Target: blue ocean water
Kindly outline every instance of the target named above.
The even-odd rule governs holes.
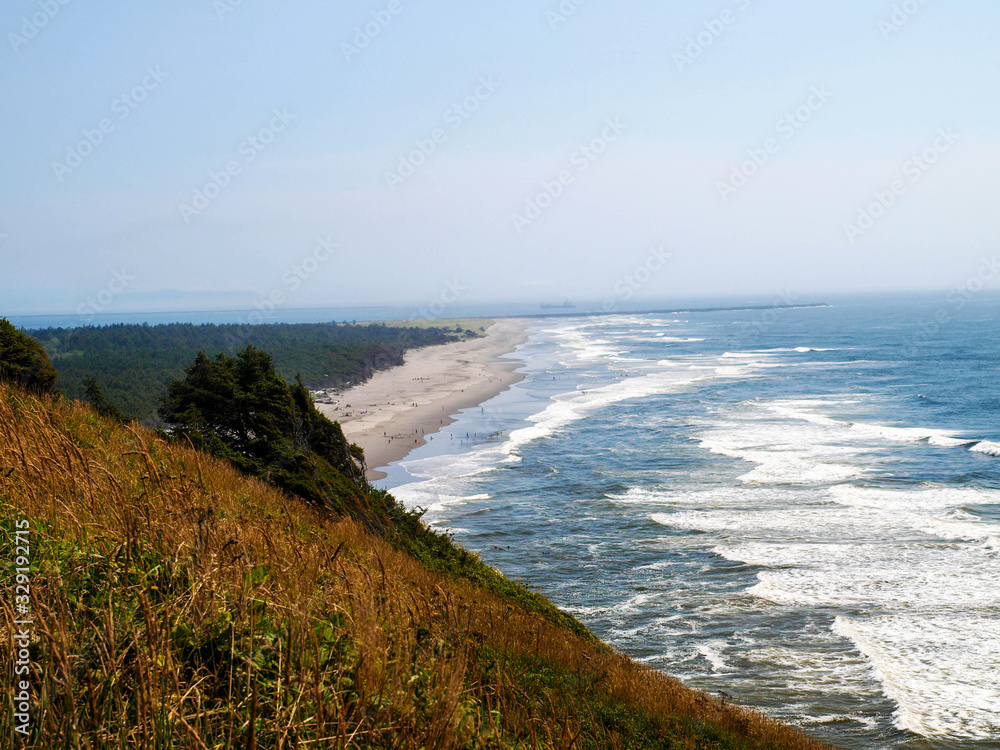
[[[997,748],[1000,740],[1000,299],[984,295],[965,302],[943,296],[840,301],[830,308],[662,315],[624,315],[541,320],[530,327],[531,337],[512,357],[523,363],[524,381],[461,417],[389,471],[385,483],[407,506],[427,508],[425,520],[452,532],[487,562],[551,598],[620,650],[708,692],[720,692],[844,748]]]

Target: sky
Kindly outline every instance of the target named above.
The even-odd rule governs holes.
[[[996,175],[1000,173],[999,6],[994,0],[842,0],[832,3],[773,0],[654,1],[550,0],[455,2],[395,0],[353,2],[210,0],[87,3],[82,0],[7,0],[0,11],[0,144],[0,314],[244,308],[263,299],[288,308],[628,297],[653,299],[935,289],[949,290],[978,274],[995,287],[998,220]]]

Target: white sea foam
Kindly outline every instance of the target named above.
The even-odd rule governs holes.
[[[780,416],[792,419],[798,419],[825,426],[838,427],[842,425],[842,423],[834,419],[808,411],[781,404],[772,404],[768,408],[773,412]]]
[[[934,445],[947,446],[958,446],[968,442],[950,436],[942,431],[916,427],[900,427],[860,422],[849,423],[850,428],[867,436],[882,438],[893,441],[906,442],[934,441]]]
[[[710,376],[703,368],[688,369],[688,363],[665,361],[660,363],[660,370],[644,375],[627,378],[599,387],[571,392],[554,397],[551,403],[542,411],[528,418],[532,425],[512,431],[504,447],[505,452],[512,453],[528,443],[551,435],[557,430],[574,423],[587,416],[619,402],[673,391]]]
[[[862,422],[850,422],[819,414],[813,410],[817,407],[836,407],[858,402],[841,400],[831,401],[807,400],[778,401],[769,405],[770,409],[779,415],[792,419],[797,419],[830,426],[850,429],[866,437],[902,442],[915,442],[926,441],[934,445],[945,447],[955,447],[972,444],[974,440],[953,437],[944,431],[920,427],[902,427]]]
[[[694,337],[684,337],[670,336],[665,333],[657,333],[652,336],[640,336],[638,335],[629,337],[628,342],[631,343],[692,343],[705,341],[707,339]]]
[[[466,496],[449,494],[443,492],[436,482],[432,480],[424,482],[415,482],[399,486],[393,489],[393,495],[409,509],[422,508],[426,509],[428,521],[433,521],[444,511],[450,507],[476,501],[489,500],[491,496],[485,493],[475,494]]]
[[[832,538],[848,539],[874,533],[883,538],[870,542],[813,543],[737,542],[715,548],[728,559],[765,567],[748,593],[780,605],[890,612],[871,618],[837,618],[837,633],[850,638],[874,665],[877,677],[899,708],[896,717],[899,726],[921,734],[986,738],[998,729],[996,708],[1000,703],[1000,688],[994,676],[1000,672],[1000,613],[995,594],[998,555],[990,547],[955,544],[924,545],[911,541],[891,527],[892,510],[903,506],[902,497],[881,498],[886,502],[875,510],[860,507],[847,514],[835,512],[841,521],[826,529]],[[948,501],[928,489],[924,507],[944,505]],[[735,525],[729,531],[735,539],[742,533]],[[798,538],[786,532],[782,538]]]
[[[825,484],[856,479],[864,476],[864,470],[859,467],[843,464],[805,460],[790,459],[779,462],[775,461],[766,462],[757,468],[739,477],[741,481],[750,484],[764,484],[769,485],[787,483]]]
[[[658,592],[647,594],[637,594],[626,600],[611,605],[585,606],[564,605],[565,609],[572,614],[579,615],[600,615],[620,620],[621,617],[639,612],[647,605],[661,598],[664,595]]]
[[[945,431],[922,427],[903,427],[856,421],[837,419],[816,412],[815,408],[836,408],[856,403],[856,400],[839,399],[835,400],[810,400],[783,400],[770,403],[766,407],[778,415],[789,419],[800,420],[835,428],[849,429],[854,433],[867,439],[884,440],[895,442],[926,442],[932,446],[954,448],[972,446],[971,450],[1000,456],[1000,444],[980,441],[973,438],[956,437]]]
[[[773,405],[763,408],[758,404],[748,404],[730,420],[717,422],[713,429],[696,436],[705,448],[713,452],[757,464],[756,468],[740,477],[746,484],[820,484],[847,480],[864,476],[864,469],[851,461],[859,454],[855,446],[837,444],[823,429],[829,425],[825,418],[815,417],[799,424],[769,419],[769,413],[777,409],[779,418],[784,415],[779,412],[785,407]]]
[[[744,365],[736,366],[722,366],[714,368],[715,375],[722,378],[743,378],[750,377],[756,369],[764,365],[755,362]]]
[[[821,541],[788,543],[761,541],[741,543],[736,541],[716,547],[715,551],[727,559],[766,568],[758,574],[758,585],[751,589],[751,593],[779,603],[804,603],[847,608],[872,608],[903,607],[914,610],[914,617],[925,609],[948,607],[971,610],[996,606],[991,584],[997,565],[997,553],[984,545],[952,544],[926,544],[890,540],[883,541],[826,543]]]
[[[595,362],[620,353],[620,349],[613,346],[609,340],[588,335],[585,324],[578,324],[555,329],[548,329],[545,333],[551,333],[556,341],[573,353],[577,360]]]
[[[404,459],[400,465],[413,477],[423,479],[434,479],[446,476],[454,478],[469,478],[495,469],[507,455],[500,452],[498,443],[487,443],[473,447],[465,453],[440,455],[417,459]]]
[[[926,485],[912,490],[888,490],[845,485],[831,488],[830,495],[839,504],[865,511],[869,519],[881,518],[886,523],[915,530],[946,540],[987,541],[1000,535],[1000,525],[989,522],[964,510],[966,506],[1000,504],[1000,491],[979,488]]]
[[[870,728],[877,726],[877,720],[872,717],[863,715],[856,712],[848,714],[833,714],[817,716],[805,720],[806,724],[820,725],[825,724],[835,724],[853,721],[860,723]]]
[[[854,486],[843,486],[831,488],[829,492],[836,502],[861,508],[871,508],[899,512],[926,511],[963,507],[968,505],[1000,503],[1000,491],[983,488],[924,483],[912,489],[906,490],[884,489]]]
[[[832,512],[826,505],[765,510],[766,506],[757,505],[763,500],[750,492],[744,492],[748,496],[743,503],[736,503],[720,509],[690,510],[651,514],[650,520],[668,527],[706,532],[725,532],[737,537],[759,537],[770,538],[776,534],[793,534],[803,539],[828,538],[853,531],[853,522],[848,512]]]
[[[956,438],[940,434],[931,434],[928,439],[929,444],[942,447],[956,447],[971,446],[975,444],[975,440]]]
[[[841,616],[836,618],[834,631],[853,642],[870,661],[875,675],[898,706],[895,716],[897,727],[926,736],[948,736],[956,738],[987,739],[1000,733],[1000,682],[996,679],[1000,671],[1000,612],[990,617],[939,615],[914,617],[903,614],[866,618]]]
[[[762,568],[748,593],[761,600],[788,607],[872,613],[838,618],[836,632],[854,643],[871,665],[872,675],[898,707],[895,717],[898,726],[924,735],[982,739],[995,737],[1000,725],[996,708],[1000,703],[1000,609],[996,596],[996,582],[1000,569],[1000,527],[966,508],[1000,505],[1000,490],[928,484],[912,489],[881,489],[851,485],[832,486],[820,495],[802,489],[749,486],[738,501],[722,492],[692,492],[690,501],[674,491],[671,504],[677,510],[650,514],[653,521],[670,527],[698,531],[720,541],[712,550],[726,559]],[[715,451],[801,473],[808,467],[804,457],[830,456],[830,450],[853,451],[852,445],[821,444],[845,433],[839,426],[810,418],[779,442],[775,430],[788,422],[770,423],[758,407],[747,407],[741,419],[716,423],[713,440],[702,443]],[[825,674],[833,690],[860,690],[857,661],[846,660],[844,674]],[[789,669],[802,671],[802,653],[794,653]],[[809,687],[816,688],[822,670],[809,674]],[[773,668],[778,656],[771,655],[765,663]],[[808,436],[816,443],[795,445]]]
[[[798,347],[783,347],[755,350],[762,353],[801,353],[818,352],[841,351],[841,349],[800,346]]]
[[[982,441],[973,446],[971,449],[974,452],[1000,457],[1000,443],[989,441]]]
[[[712,668],[714,673],[720,674],[732,671],[723,658],[722,653],[726,647],[726,643],[719,641],[705,641],[695,644],[696,651],[708,661]]]
[[[620,504],[669,504],[672,500],[672,496],[670,493],[643,487],[630,487],[626,492],[607,496],[608,499]]]

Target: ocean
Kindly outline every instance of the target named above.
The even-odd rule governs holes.
[[[688,685],[761,710],[842,748],[998,748],[1000,740],[1000,298],[983,294],[969,298],[943,295],[842,300],[827,308],[655,315],[630,314],[538,320],[513,358],[523,364],[524,381],[472,410],[389,470],[383,484],[408,506],[426,508],[425,519],[513,578],[546,595],[623,653],[677,677]]]

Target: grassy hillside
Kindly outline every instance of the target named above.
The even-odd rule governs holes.
[[[230,465],[139,428],[116,425],[73,401],[31,397],[0,384],[0,563],[5,583],[0,636],[13,645],[14,532],[22,518],[31,521],[32,735],[16,747],[118,748],[816,748],[820,745],[748,711],[705,697],[600,645],[582,627],[473,560],[430,559],[424,563],[365,532],[352,520],[339,519],[236,472]],[[13,747],[12,711],[0,710],[0,743]],[[15,650],[0,649],[0,672],[11,675]]]

